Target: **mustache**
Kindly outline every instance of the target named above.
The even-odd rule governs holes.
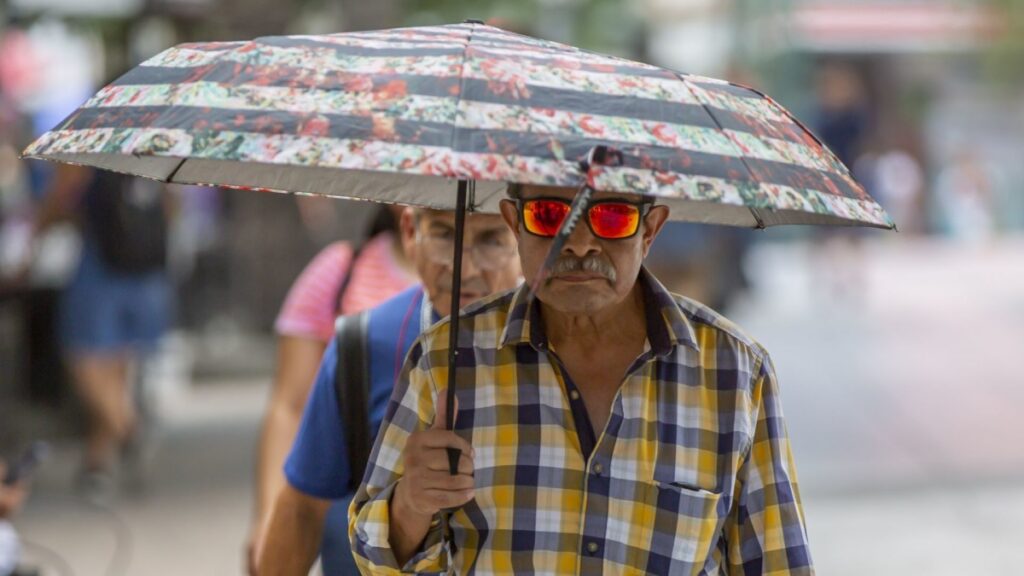
[[[611,282],[615,282],[617,278],[617,274],[615,269],[609,261],[597,255],[591,255],[580,258],[575,256],[563,255],[556,260],[552,267],[548,278],[550,279],[561,274],[577,272],[585,272],[599,274]]]

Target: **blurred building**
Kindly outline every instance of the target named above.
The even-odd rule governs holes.
[[[820,131],[821,92],[813,88],[827,69],[841,68],[858,83],[869,124],[854,156],[867,158],[862,167],[872,167],[872,177],[858,174],[863,179],[889,178],[901,190],[914,179],[910,160],[921,166],[921,189],[910,209],[897,205],[911,195],[902,191],[887,199],[885,186],[877,190],[882,201],[902,216],[901,231],[942,233],[951,229],[949,220],[958,216],[935,189],[943,170],[970,151],[990,188],[992,224],[999,231],[1024,229],[1024,202],[1019,183],[1024,181],[1024,168],[1017,160],[1024,151],[1024,95],[1019,71],[1024,68],[1024,53],[1020,45],[1019,3],[994,1],[852,0],[645,0],[641,2],[648,27],[649,55],[662,64],[689,72],[728,77],[740,69],[742,78],[762,88]],[[1003,66],[992,66],[997,51]],[[884,160],[881,174],[876,171],[878,158]]]
[[[397,25],[397,2],[341,2],[334,6],[298,0],[99,0],[87,3],[64,0],[12,0],[0,15],[7,23],[2,30],[4,53],[0,67],[4,92],[11,109],[25,120],[19,130],[5,124],[5,139],[18,151],[35,136],[57,124],[107,80],[176,43],[200,40],[226,40],[292,32],[304,32],[315,22],[322,32]],[[220,191],[215,197],[185,204],[199,211],[185,216],[214,219],[212,231],[201,244],[180,238],[174,245],[190,251],[171,260],[189,272],[179,278],[182,301],[181,320],[184,327],[201,330],[206,323],[233,324],[240,330],[269,332],[273,317],[292,279],[319,248],[334,239],[359,237],[370,207],[362,205],[342,207],[341,201],[327,206],[335,213],[330,234],[305,226],[295,198]],[[46,163],[26,162],[28,195],[36,195],[45,187],[50,168]],[[192,222],[186,222],[177,232],[192,233]]]
[[[0,398],[22,399],[67,407],[69,395],[55,331],[58,294],[77,261],[78,242],[73,227],[59,227],[46,236],[29,284],[18,285],[12,276],[26,246],[33,213],[54,169],[47,162],[17,160],[17,155],[35,137],[56,125],[106,82],[132,66],[173,45],[195,40],[226,40],[309,31],[324,32],[398,25],[398,1],[322,3],[296,0],[104,0],[81,2],[64,0],[12,0],[0,6],[0,335]],[[252,352],[266,349],[275,316],[292,281],[320,248],[333,240],[360,237],[373,206],[329,201],[308,212],[331,215],[311,224],[294,196],[178,187],[180,214],[171,231],[171,266],[177,294],[177,327],[187,340],[188,374],[224,374],[268,375],[273,355]],[[16,410],[18,403],[0,401],[0,408]],[[14,422],[0,409],[0,421]]]

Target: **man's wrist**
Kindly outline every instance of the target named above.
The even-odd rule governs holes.
[[[403,482],[400,478],[392,491],[389,506],[390,525],[388,541],[399,567],[403,566],[422,550],[427,537],[434,524],[435,514],[425,514],[416,510],[411,504],[409,496],[405,491],[407,486],[403,487]]]

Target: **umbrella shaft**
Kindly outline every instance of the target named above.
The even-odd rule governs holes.
[[[448,383],[446,397],[446,427],[449,431],[454,429],[455,413],[455,395],[457,346],[458,342],[462,260],[463,254],[463,237],[467,198],[468,180],[459,180],[458,185],[455,218],[455,234],[453,264],[453,276],[451,296],[449,347],[449,360]],[[460,453],[458,449],[448,448],[448,453],[450,472],[453,476],[458,473],[458,464]]]

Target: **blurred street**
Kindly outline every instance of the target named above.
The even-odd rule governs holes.
[[[808,244],[763,242],[747,257],[754,288],[731,315],[774,354],[799,470],[809,529],[819,574],[840,576],[1016,574],[1024,562],[1024,422],[1017,415],[1024,398],[1017,362],[1024,340],[1024,237],[1013,237],[989,246],[958,246],[937,241],[878,234],[864,242],[862,292],[830,296]],[[254,448],[259,419],[270,378],[197,382],[183,391],[163,395],[161,438],[145,499],[123,495],[109,513],[68,496],[78,458],[70,446],[61,446],[37,479],[31,501],[14,523],[27,541],[59,553],[76,575],[105,575],[112,563],[128,575],[239,574],[242,544],[249,519]],[[31,562],[48,567],[46,574],[62,574],[48,552],[29,548]]]
[[[751,257],[765,281],[736,320],[771,351],[779,375],[804,498],[805,511],[819,574],[838,575],[926,574],[931,575],[1018,574],[1024,564],[1024,434],[1024,425],[1017,413],[1024,400],[1023,378],[1015,365],[1024,341],[1024,242],[1021,238],[991,247],[960,247],[919,240],[870,243],[863,254],[865,291],[856,298],[839,303],[824,296],[807,265],[772,274],[781,262],[803,259],[799,249],[765,246]],[[766,298],[776,305],[757,308]]]

